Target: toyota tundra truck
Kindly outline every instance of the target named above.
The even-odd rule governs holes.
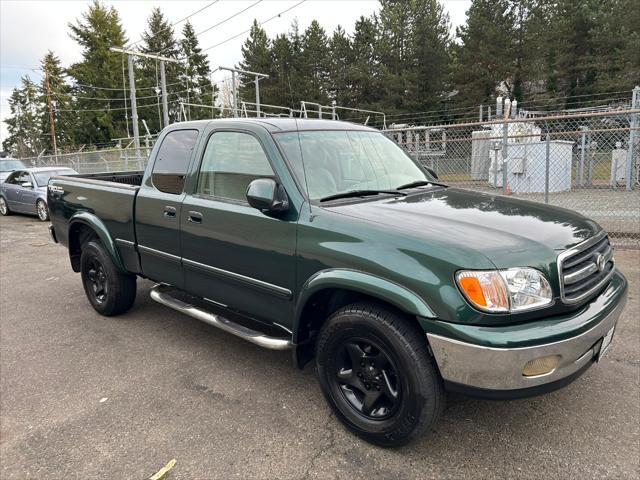
[[[101,316],[123,315],[135,302],[137,276],[154,282],[150,297],[161,304],[265,348],[291,351],[296,366],[314,362],[320,388],[337,417],[352,431],[368,441],[385,447],[404,444],[434,425],[444,407],[446,390],[498,400],[541,394],[567,385],[601,359],[611,344],[626,298],[627,280],[616,268],[609,236],[596,222],[568,209],[447,186],[377,129],[326,119],[223,119],[178,123],[165,128],[156,142],[145,171],[54,177],[47,186],[52,238],[67,248],[72,269],[80,275],[89,302]]]

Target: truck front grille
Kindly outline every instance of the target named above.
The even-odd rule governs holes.
[[[610,280],[614,272],[614,266],[613,251],[606,233],[603,232],[564,252],[558,256],[558,264],[561,299],[564,303],[574,304],[585,300],[605,286]]]

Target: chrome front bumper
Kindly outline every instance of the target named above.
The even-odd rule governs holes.
[[[601,340],[616,324],[624,307],[626,296],[614,309],[593,328],[574,337],[557,342],[518,348],[496,348],[480,346],[451,339],[427,332],[427,337],[443,379],[448,382],[477,389],[499,391],[512,391],[531,388],[560,381],[581,370],[599,354]],[[551,355],[561,355],[558,366],[550,373],[533,377],[527,377],[522,374],[525,364],[531,360]]]

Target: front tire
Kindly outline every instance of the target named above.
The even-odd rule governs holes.
[[[49,220],[49,214],[47,204],[42,200],[38,200],[36,203],[36,210],[39,220],[44,222]]]
[[[444,392],[442,380],[431,356],[423,333],[408,319],[391,310],[373,303],[365,302],[347,306],[334,313],[323,326],[316,343],[316,369],[320,385],[327,400],[338,418],[353,432],[367,441],[380,446],[393,447],[405,444],[417,437],[436,423],[444,407]]]
[[[81,255],[81,275],[84,289],[88,299],[95,310],[102,315],[107,316],[119,315],[129,310],[135,301],[136,293],[136,276],[120,272],[100,242],[95,240],[89,242],[83,247]]]
[[[11,214],[11,211],[10,211],[7,203],[4,197],[0,196],[0,214],[3,216],[7,216]]]

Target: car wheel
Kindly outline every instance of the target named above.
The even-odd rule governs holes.
[[[316,343],[316,369],[320,385],[325,396],[336,415],[349,429],[367,441],[380,446],[391,447],[405,444],[435,424],[443,409],[445,400],[442,380],[433,359],[429,354],[426,338],[417,326],[401,315],[382,306],[367,302],[349,305],[334,313],[323,326]]]
[[[4,216],[10,215],[12,211],[10,211],[7,203],[4,197],[0,196],[0,214]]]
[[[47,205],[45,201],[43,200],[38,200],[36,203],[36,207],[37,215],[40,220],[44,222],[49,220],[49,214]]]
[[[136,279],[135,275],[121,273],[116,266],[107,252],[99,241],[90,241],[82,248],[81,259],[81,276],[86,295],[95,310],[102,315],[111,316],[123,313],[130,309],[134,302],[136,295]]]

